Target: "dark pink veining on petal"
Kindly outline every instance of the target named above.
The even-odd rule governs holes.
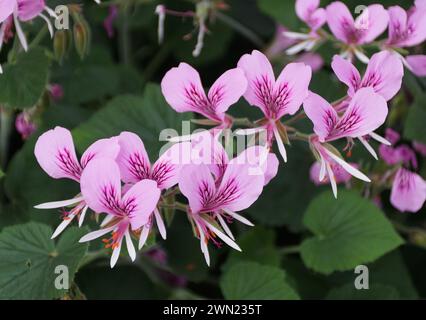
[[[81,175],[82,169],[79,163],[78,164],[72,156],[71,157],[71,152],[66,148],[61,149],[63,150],[58,150],[58,154],[57,152],[56,157],[59,166],[64,172],[77,180],[79,180]]]
[[[151,176],[149,171],[150,165],[145,158],[138,153],[133,153],[128,159],[128,167],[130,172],[131,172],[135,179],[140,180],[147,179]]]

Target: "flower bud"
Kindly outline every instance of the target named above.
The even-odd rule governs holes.
[[[77,52],[82,60],[83,59],[88,53],[89,52],[90,40],[91,35],[90,28],[88,24],[85,19],[81,16],[79,16],[79,19],[75,21],[75,23],[73,29],[74,38],[74,42]]]
[[[72,36],[69,30],[56,30],[53,42],[54,52],[55,57],[61,65],[63,61],[69,51]]]

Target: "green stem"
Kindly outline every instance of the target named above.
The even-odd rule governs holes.
[[[130,7],[127,5],[123,7],[121,23],[119,30],[120,50],[121,60],[123,64],[128,66],[131,65],[132,60],[131,55],[131,40],[129,32],[129,13]]]
[[[4,169],[6,166],[7,160],[8,158],[9,140],[12,127],[12,113],[4,108],[0,107],[0,166]]]
[[[170,204],[160,203],[160,207],[165,208],[167,208],[179,210],[185,212],[187,212],[187,205],[186,205],[182,203],[176,202],[172,204]]]
[[[216,17],[221,21],[226,24],[233,29],[238,32],[245,37],[255,44],[257,47],[262,48],[266,45],[265,44],[262,39],[258,36],[251,30],[246,27],[236,20],[231,17],[224,14],[220,12],[216,12]]]
[[[289,246],[280,248],[279,252],[283,255],[293,254],[300,253],[301,249],[301,246],[299,245],[295,245],[293,246]]]
[[[44,38],[47,34],[48,33],[48,29],[47,26],[44,26],[38,33],[35,37],[31,42],[29,45],[29,48],[32,48],[40,44],[40,43]]]
[[[160,67],[161,67],[163,63],[167,58],[168,57],[173,45],[176,42],[172,41],[168,41],[163,45],[159,51],[151,61],[145,69],[143,73],[143,87],[145,86]]]

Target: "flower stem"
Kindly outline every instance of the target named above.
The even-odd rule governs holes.
[[[131,41],[129,31],[129,13],[130,7],[126,5],[126,6],[123,7],[122,14],[121,24],[119,29],[120,51],[121,58],[122,62],[126,65],[131,65]]]
[[[9,139],[12,127],[12,114],[10,111],[0,107],[0,166],[4,169],[6,165],[8,159]]]
[[[279,251],[282,255],[284,255],[300,253],[301,247],[300,245],[295,245],[293,246],[289,246],[280,248]]]
[[[220,12],[216,12],[215,14],[218,19],[248,39],[253,43],[259,48],[264,48],[265,44],[262,39],[258,36],[251,30],[246,27],[236,20],[231,17],[224,14]]]

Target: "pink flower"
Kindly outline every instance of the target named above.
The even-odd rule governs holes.
[[[387,128],[385,132],[385,136],[386,140],[387,140],[393,145],[395,145],[400,139],[400,134],[396,131],[391,128]]]
[[[360,88],[371,87],[387,101],[393,98],[401,88],[404,71],[401,60],[393,54],[387,51],[382,51],[373,55],[369,62],[363,78],[361,78],[360,74],[353,64],[337,55],[333,56],[332,67],[338,79],[348,86],[348,95],[352,97]]]
[[[225,113],[232,104],[236,103],[245,92],[247,85],[247,81],[244,76],[244,72],[238,68],[228,70],[217,79],[210,89],[206,96],[199,74],[196,70],[186,63],[180,63],[178,67],[173,68],[166,73],[161,83],[162,92],[169,105],[177,112],[195,112],[200,114],[222,126],[227,126],[227,118]]]
[[[146,179],[156,181],[158,189],[162,190],[170,188],[177,184],[180,171],[183,164],[191,162],[185,159],[189,152],[189,143],[185,142],[174,145],[164,152],[152,166],[142,140],[136,134],[129,132],[122,132],[117,139],[120,146],[120,151],[117,157],[116,161],[119,167],[122,181],[130,185]],[[166,229],[160,213],[156,210],[153,215],[161,235],[166,240]],[[143,235],[148,235],[152,226],[152,222],[143,227]],[[139,249],[143,246],[146,239],[140,239],[144,240],[139,243]],[[153,219],[150,216],[150,221]]]
[[[250,174],[258,174],[264,176],[264,185],[268,184],[276,175],[278,171],[279,162],[275,154],[269,152],[268,148],[260,146],[253,146],[249,147],[240,153],[237,157],[232,160],[230,160],[226,151],[217,138],[209,134],[204,134],[198,135],[192,140],[190,154],[191,152],[191,163],[208,165],[215,178],[215,180],[220,181],[230,163],[245,164],[249,165]]]
[[[330,168],[333,173],[337,184],[342,183],[347,183],[352,179],[352,175],[347,172],[343,167],[335,162],[330,162]],[[310,167],[310,178],[312,182],[316,185],[321,185],[325,184],[330,183],[329,177],[324,177],[323,180],[320,180],[321,162],[317,161]],[[352,167],[358,169],[358,165],[355,163],[349,163]]]
[[[73,141],[70,131],[61,127],[56,127],[44,133],[38,139],[35,145],[34,153],[37,160],[42,169],[51,177],[55,179],[66,178],[79,182],[84,168],[95,158],[104,157],[115,159],[119,151],[119,146],[116,138],[104,139],[99,140],[92,144],[83,154],[80,163],[77,159]],[[65,211],[64,220],[57,228],[52,236],[53,239],[64,230],[76,216],[79,216],[79,226],[82,226],[87,209],[85,198],[80,194],[73,198],[68,200],[45,203],[35,206],[38,209],[51,209],[71,206],[75,205],[69,212]]]
[[[208,166],[203,164],[192,164],[184,166],[182,169],[179,181],[179,187],[183,195],[188,199],[190,208],[189,217],[192,219],[201,243],[201,249],[209,266],[210,260],[207,245],[208,240],[215,242],[216,236],[236,250],[241,251],[238,245],[233,241],[233,237],[224,219],[236,219],[248,225],[253,225],[250,221],[235,212],[246,209],[254,203],[260,195],[263,189],[264,179],[263,175],[255,174],[250,174],[250,166],[247,164],[237,164],[234,158],[227,166],[222,178],[218,181],[215,180]],[[219,226],[215,223],[216,218],[219,222]],[[224,232],[219,229],[223,228]]]
[[[397,172],[393,183],[390,200],[393,206],[402,212],[407,211],[411,212],[415,212],[419,211],[422,207],[426,199],[426,182],[419,175],[409,171],[401,167]]]
[[[123,239],[125,238],[128,252],[133,262],[137,256],[132,241],[130,231],[136,231],[149,222],[149,218],[151,214],[156,208],[160,195],[160,189],[158,189],[155,181],[149,180],[143,180],[136,183],[126,192],[122,195],[120,176],[120,169],[113,159],[105,158],[98,158],[90,162],[82,173],[81,180],[81,188],[82,194],[88,206],[96,212],[108,214],[101,226],[101,229],[90,233],[81,238],[80,242],[90,241],[106,234],[112,232],[112,237],[105,247],[112,247],[111,268],[115,265],[120,254]]]
[[[422,143],[414,141],[413,143],[413,147],[415,150],[417,152],[424,157],[426,157],[426,145]]]
[[[56,13],[46,5],[44,0],[0,0],[0,50],[5,39],[5,38],[10,37],[10,26],[12,18],[13,22],[18,37],[23,49],[27,52],[28,46],[27,40],[20,24],[20,21],[27,22],[32,20],[37,17],[41,17],[47,24],[51,36],[53,37],[53,27],[51,22],[47,16],[43,14],[43,10],[47,12],[49,16],[56,17]],[[2,69],[0,65],[0,73],[2,73]]]
[[[396,148],[396,153],[397,153],[400,160],[404,165],[409,166],[411,165],[414,169],[418,169],[418,165],[416,155],[414,151],[407,145],[401,145]]]
[[[348,137],[362,139],[362,137],[371,133],[384,123],[388,112],[387,104],[383,97],[375,93],[372,88],[363,88],[358,90],[350,101],[349,105],[343,115],[339,116],[332,106],[324,99],[320,96],[312,92],[304,102],[304,109],[308,118],[314,123],[314,131],[318,137],[320,142],[327,142],[336,140],[341,138]]]
[[[35,123],[31,121],[30,117],[26,112],[22,112],[16,117],[15,124],[16,130],[20,133],[23,140],[27,139],[36,131],[37,127]]]
[[[296,12],[299,18],[303,21],[308,25],[310,29],[309,33],[304,33],[284,31],[283,33],[287,38],[296,40],[300,40],[293,46],[287,50],[285,54],[292,55],[296,54],[302,51],[310,51],[323,40],[317,32],[326,22],[326,16],[324,8],[318,8],[320,0],[296,0]]]
[[[396,149],[391,146],[385,145],[383,145],[383,144],[379,146],[379,152],[381,159],[383,159],[386,164],[390,165],[394,165],[399,163],[401,159],[399,153]]]
[[[412,55],[406,57],[406,63],[409,70],[413,72],[416,76],[422,77],[426,77],[426,55]]]
[[[176,144],[163,153],[152,166],[142,140],[136,134],[129,132],[122,132],[118,137],[118,142],[120,146],[120,151],[116,160],[119,166],[123,182],[128,183],[134,183],[146,179],[150,179],[156,181],[159,188],[162,190],[170,188],[177,184],[180,169],[185,160],[186,154],[189,150],[189,143]]]
[[[114,36],[114,23],[118,16],[118,7],[115,5],[110,5],[109,8],[109,14],[105,20],[104,19],[103,25],[106,31],[109,38],[113,38]]]
[[[303,21],[310,27],[312,31],[316,31],[324,25],[326,21],[326,13],[323,8],[319,8],[320,0],[296,0],[296,13],[299,18]]]
[[[394,165],[400,162],[400,158],[399,154],[395,148],[389,145],[383,145],[383,144],[379,146],[379,153],[382,159],[389,165]],[[385,132],[385,139],[390,142],[391,145],[395,145],[400,139],[400,134],[396,131],[390,128],[387,128]]]
[[[343,2],[336,1],[327,6],[326,11],[328,25],[334,36],[339,40],[349,45],[360,45],[372,42],[375,39],[387,29],[389,18],[387,12],[382,5],[374,4],[369,6],[354,20],[347,6]]]
[[[51,84],[48,89],[51,96],[54,101],[57,102],[62,99],[64,95],[64,91],[62,86],[59,84]]]
[[[261,129],[266,129],[267,133],[269,147],[274,136],[278,144],[279,150],[284,160],[287,161],[286,151],[281,137],[277,127],[277,123],[283,116],[295,114],[299,109],[303,101],[308,96],[308,88],[311,78],[312,71],[310,67],[302,63],[290,63],[284,68],[278,78],[276,79],[271,65],[266,56],[255,49],[251,54],[246,54],[242,56],[238,63],[238,67],[244,70],[248,83],[247,90],[244,95],[245,98],[251,105],[259,107],[265,115],[267,122]]]
[[[416,1],[416,5],[410,8],[407,12],[402,8],[398,6],[393,6],[388,9],[389,17],[389,34],[387,42],[387,45],[395,47],[409,47],[417,45],[424,41],[426,38],[426,7],[419,5],[421,3]]]

